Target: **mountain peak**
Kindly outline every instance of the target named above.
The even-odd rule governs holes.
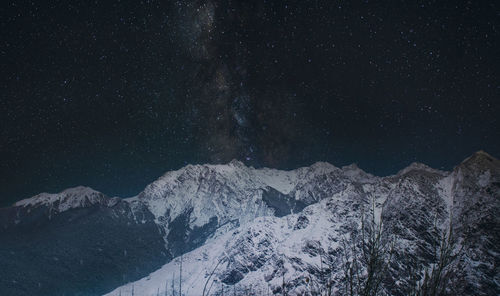
[[[94,194],[101,194],[101,193],[88,186],[83,186],[81,185],[79,186],[68,188],[59,193],[60,194],[83,194],[87,195]]]
[[[344,166],[341,168],[345,175],[353,179],[354,180],[359,180],[361,179],[366,181],[366,180],[374,178],[374,176],[373,175],[366,172],[362,169],[358,167],[358,165],[354,163],[351,164],[346,166]]]
[[[479,150],[472,154],[468,159],[464,160],[464,162],[471,159],[478,160],[485,159],[491,161],[496,160],[495,158],[483,150]]]
[[[327,162],[317,161],[309,167],[315,170],[329,171],[333,170],[338,169],[338,168],[331,164]]]
[[[456,168],[458,169],[462,168],[471,169],[479,171],[493,170],[498,172],[500,169],[500,161],[483,150],[479,150],[471,155],[471,156],[462,161]]]
[[[441,174],[445,172],[432,168],[425,164],[417,162],[413,162],[408,166],[398,172],[396,175],[400,176],[408,173],[412,171],[425,171],[435,173],[439,173]]]
[[[35,196],[17,202],[13,205],[25,207],[30,206],[34,207],[41,206],[55,207],[60,212],[75,208],[83,207],[101,203],[108,205],[108,201],[116,199],[110,199],[103,194],[89,187],[83,186],[79,186],[75,187],[69,188],[57,193],[41,193]]]
[[[227,164],[235,167],[246,167],[246,165],[242,162],[236,159],[233,159]]]
[[[475,152],[474,155],[482,155],[491,157],[491,155],[490,155],[486,152],[483,150],[479,150]]]

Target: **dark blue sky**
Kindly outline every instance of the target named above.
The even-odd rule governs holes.
[[[88,185],[109,195],[132,196],[164,172],[192,163],[224,163],[236,158],[250,165],[289,169],[322,160],[339,166],[355,162],[366,171],[379,175],[393,174],[415,160],[437,168],[450,169],[476,150],[483,149],[496,157],[500,156],[499,117],[500,112],[499,5],[494,1],[395,1],[391,3],[376,1],[213,1],[56,1],[52,3],[23,1],[3,2],[0,11],[1,55],[0,206],[43,191],[55,192],[74,185]]]

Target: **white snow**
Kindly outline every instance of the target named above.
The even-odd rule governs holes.
[[[487,187],[490,182],[491,175],[490,170],[486,170],[484,173],[479,176],[478,183],[481,187]]]
[[[422,163],[414,162],[410,164],[410,165],[403,169],[399,171],[396,175],[400,176],[412,171],[425,171],[433,173],[442,174],[442,175],[447,174],[446,172],[432,168]]]
[[[377,177],[365,172],[353,164],[340,169],[328,163],[319,162],[307,167],[284,171],[267,168],[255,169],[235,160],[227,164],[219,165],[190,165],[175,171],[168,172],[149,185],[138,195],[124,200],[130,204],[133,214],[144,205],[151,211],[157,224],[165,230],[165,236],[169,231],[169,223],[184,213],[190,212],[189,227],[203,226],[216,216],[218,224],[216,232],[200,247],[183,255],[183,266],[182,283],[184,295],[202,295],[203,289],[212,270],[221,262],[207,285],[211,295],[223,288],[221,281],[234,264],[251,267],[256,258],[264,258],[262,266],[246,270],[243,279],[237,283],[237,287],[253,286],[253,290],[267,291],[281,285],[281,275],[276,275],[278,261],[283,260],[286,279],[299,279],[309,275],[307,269],[318,269],[321,264],[319,255],[313,255],[303,250],[315,245],[323,251],[338,251],[341,238],[349,238],[349,228],[358,227],[362,208],[371,208],[373,201],[375,222],[379,224],[382,213],[388,203],[395,209],[400,205],[411,207],[422,201],[430,185],[440,193],[436,197],[446,204],[449,214],[453,211],[456,182],[463,182],[463,172],[460,168],[451,173],[439,171],[419,163],[414,163],[393,176]],[[22,207],[46,205],[60,212],[75,208],[98,204],[113,205],[118,199],[111,199],[88,187],[75,187],[56,194],[43,193],[15,204]],[[144,278],[118,288],[107,295],[129,295],[133,287],[135,295],[146,296],[164,293],[166,285],[171,290],[172,278],[177,291],[179,284],[179,257]],[[274,189],[296,200],[313,203],[300,212],[278,218],[263,200],[263,191]],[[433,184],[420,184],[418,180],[403,176],[412,171],[424,171],[436,175],[429,177]],[[487,186],[495,176],[488,170],[478,176],[478,184],[482,187]],[[399,242],[409,252],[416,246],[402,238]],[[294,292],[299,294],[305,291],[307,285],[298,283]],[[296,227],[299,217],[307,219],[304,228]],[[138,222],[142,222],[142,217],[135,217]]]
[[[324,200],[320,203],[309,206],[304,211],[310,220],[309,225],[304,229],[293,230],[299,214],[294,214],[280,218],[270,216],[257,218],[252,222],[226,233],[214,240],[209,241],[199,248],[193,251],[183,255],[182,276],[183,296],[201,296],[206,283],[208,288],[213,285],[210,291],[210,296],[222,287],[220,276],[227,267],[229,261],[240,261],[245,264],[248,256],[254,256],[261,255],[268,258],[263,267],[257,270],[248,272],[243,280],[236,285],[243,287],[252,285],[253,292],[257,290],[267,291],[268,287],[281,286],[281,277],[277,277],[269,282],[265,282],[264,277],[272,272],[272,254],[279,254],[284,258],[298,258],[305,264],[317,266],[321,265],[319,256],[311,256],[303,252],[304,246],[309,242],[315,242],[324,247],[339,247],[330,242],[326,234],[334,230],[340,230],[344,217],[336,216],[336,220],[331,219],[331,213],[326,205],[328,201]],[[172,278],[174,280],[175,288],[178,292],[179,282],[179,257],[141,280],[122,286],[107,294],[105,296],[125,295],[134,288],[135,295],[147,296],[156,294],[158,290],[164,294],[166,285],[170,294]],[[306,271],[296,271],[287,260],[286,268],[290,271],[285,276],[289,278],[306,275]],[[331,200],[345,201],[346,195],[339,195]],[[269,247],[263,247],[259,244],[265,241],[269,243]],[[210,273],[217,267],[211,279],[207,283]],[[255,284],[260,282],[260,286]],[[230,287],[226,286],[226,291]]]
[[[31,206],[48,206],[59,212],[63,212],[75,208],[83,207],[99,203],[110,205],[112,205],[117,202],[117,198],[110,199],[106,197],[101,193],[89,187],[79,186],[77,187],[67,189],[59,193],[42,193],[30,198],[19,201],[14,204],[14,206],[20,206],[24,207]]]
[[[282,193],[300,198],[297,192],[293,192],[297,188],[311,181],[318,176],[327,174],[333,171],[341,171],[330,164],[322,162],[315,163],[310,167],[305,167],[289,171],[284,171],[266,168],[258,169],[247,167],[241,162],[234,160],[227,164],[219,165],[189,165],[179,170],[167,173],[148,186],[138,197],[154,215],[157,223],[163,227],[168,235],[168,223],[187,211],[192,211],[191,216],[195,218],[190,222],[190,227],[200,227],[209,222],[211,218],[216,217],[220,226],[236,219],[240,225],[253,221],[256,217],[272,215],[272,210],[262,201],[262,192],[270,187]]]
[[[331,240],[332,235],[340,238],[345,231],[346,225],[354,225],[360,221],[359,212],[351,209],[356,205],[356,200],[360,202],[362,198],[351,185],[345,190],[328,198],[307,207],[300,213],[292,214],[279,218],[272,216],[261,216],[239,227],[217,235],[195,250],[183,255],[183,296],[201,296],[206,282],[208,287],[212,286],[208,295],[213,295],[221,290],[225,286],[226,290],[233,287],[223,285],[221,281],[225,272],[230,267],[229,262],[237,261],[244,265],[251,264],[251,258],[260,257],[265,258],[264,266],[256,270],[249,270],[237,285],[238,289],[243,289],[251,286],[253,291],[268,291],[280,286],[282,279],[281,275],[274,276],[270,281],[264,279],[273,274],[277,260],[285,259],[286,279],[303,278],[310,276],[305,267],[312,266],[319,269],[322,265],[319,255],[312,256],[304,252],[304,248],[309,244],[318,245],[325,253],[331,249],[336,249],[340,248],[339,241],[335,242]],[[175,288],[178,292],[179,270],[179,257],[147,276],[140,280],[118,288],[105,296],[126,295],[134,286],[134,294],[143,296],[156,295],[158,290],[163,293],[167,285],[170,294],[172,281],[174,277]],[[304,229],[295,228],[299,216],[305,216],[309,222]],[[207,284],[208,277],[219,261],[221,262],[211,279]],[[299,285],[295,292],[305,291],[306,287]],[[302,269],[297,269],[297,264],[302,264]]]
[[[456,178],[454,174],[451,174],[446,177],[440,180],[439,184],[438,182],[438,187],[441,191],[441,195],[440,195],[446,204],[447,212],[451,215],[453,208],[453,197],[454,199],[453,191],[453,187],[455,183]]]

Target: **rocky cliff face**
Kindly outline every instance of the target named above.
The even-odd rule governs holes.
[[[451,228],[458,257],[453,263],[453,276],[449,281],[448,293],[455,295],[494,295],[499,293],[499,251],[500,161],[483,152],[478,152],[460,164],[451,172],[438,171],[421,164],[413,164],[395,175],[386,177],[371,176],[354,166],[338,168],[324,162],[291,171],[249,168],[236,161],[223,165],[190,165],[177,171],[169,172],[148,186],[137,197],[125,200],[108,198],[97,192],[79,188],[56,195],[41,195],[0,210],[0,235],[10,243],[0,248],[0,262],[10,264],[4,276],[0,277],[0,286],[11,289],[21,296],[45,287],[57,287],[62,282],[41,278],[43,266],[58,254],[67,254],[51,265],[63,268],[54,272],[55,276],[69,270],[76,275],[73,284],[58,288],[59,294],[99,295],[129,281],[107,295],[129,295],[133,288],[135,295],[155,295],[159,291],[163,293],[167,285],[170,294],[173,278],[178,291],[180,254],[183,260],[182,295],[202,295],[204,289],[210,295],[221,295],[223,290],[243,295],[248,290],[258,294],[280,293],[284,287],[291,295],[313,292],[331,283],[334,294],[343,295],[342,255],[345,250],[345,243],[359,238],[362,219],[383,225],[384,239],[391,241],[394,256],[382,285],[383,290],[391,295],[407,295],[409,287],[437,262],[436,252],[445,232]],[[14,258],[28,258],[11,254],[18,251],[46,259],[40,262],[17,264]],[[95,259],[85,267],[71,262],[87,256]],[[97,268],[102,271],[100,278],[89,280],[91,271]],[[32,248],[37,239],[42,240],[48,249]],[[20,275],[25,266],[32,266],[30,275]],[[26,289],[15,288],[19,282],[30,282]],[[54,247],[56,241],[61,249],[66,243],[69,247],[63,252]],[[97,242],[102,242],[101,251],[92,251]],[[85,233],[85,241],[76,233]]]

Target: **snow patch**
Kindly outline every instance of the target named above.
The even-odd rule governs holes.
[[[489,169],[479,176],[478,183],[480,186],[484,188],[484,187],[488,186],[488,185],[490,182],[491,174]]]

